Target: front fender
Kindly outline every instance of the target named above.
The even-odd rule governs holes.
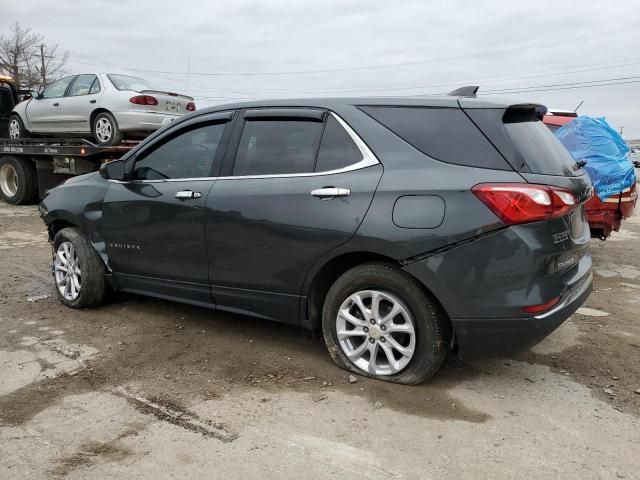
[[[26,110],[29,103],[33,101],[33,99],[28,99],[17,104],[12,110],[11,114],[17,114],[22,121],[26,129],[30,131],[31,129],[31,125],[28,119]]]
[[[50,190],[39,206],[42,218],[48,229],[51,240],[58,226],[72,226],[76,228],[87,237],[106,265],[109,269],[109,261],[104,240],[101,234],[103,203],[106,193],[109,187],[109,182],[100,177],[98,173],[94,172],[80,177],[75,177],[69,182]]]

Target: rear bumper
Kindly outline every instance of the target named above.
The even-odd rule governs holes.
[[[550,334],[581,306],[592,291],[592,273],[590,272],[575,284],[561,299],[559,304],[550,311],[534,316],[518,318],[490,319],[451,319],[459,347],[460,356],[465,359],[490,358],[510,356],[534,346]]]
[[[120,130],[125,132],[130,131],[154,131],[162,127],[164,123],[174,120],[180,117],[181,115],[158,113],[153,113],[142,111],[129,111],[125,112],[119,112],[114,114],[118,123]]]
[[[602,201],[596,196],[593,197],[586,203],[585,208],[590,228],[595,236],[605,238],[609,236],[612,231],[619,231],[623,218],[627,218],[633,215],[635,206],[637,201],[637,193],[635,185]]]

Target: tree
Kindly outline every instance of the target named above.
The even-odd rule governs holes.
[[[18,85],[24,88],[35,88],[45,85],[58,78],[62,73],[69,56],[68,52],[59,52],[59,46],[48,47],[43,36],[34,32],[29,27],[22,27],[19,23],[15,23],[10,29],[9,35],[0,37],[0,73],[4,73],[12,76]]]

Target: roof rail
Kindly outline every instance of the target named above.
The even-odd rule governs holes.
[[[464,86],[454,90],[447,95],[450,96],[472,97],[476,97],[476,94],[479,89],[479,86]]]

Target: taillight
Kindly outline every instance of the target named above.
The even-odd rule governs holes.
[[[158,102],[156,98],[152,96],[148,95],[139,95],[130,98],[129,101],[134,104],[142,105],[146,105],[153,106],[158,105]]]
[[[509,225],[526,223],[563,216],[578,204],[576,198],[572,191],[544,185],[511,183],[478,184],[472,188],[473,193],[499,217],[503,223]]]
[[[191,112],[196,110],[196,106],[194,102],[189,102],[186,106],[186,110]]]

